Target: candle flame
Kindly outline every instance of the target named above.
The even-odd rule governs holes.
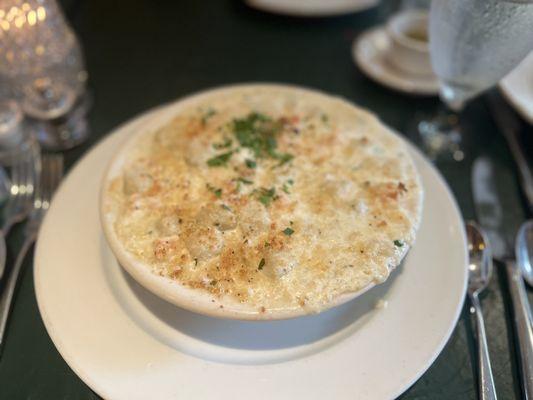
[[[37,18],[41,21],[45,20],[46,16],[46,11],[44,7],[41,6],[37,8]]]
[[[27,16],[28,24],[31,26],[35,25],[37,21],[37,14],[34,10],[30,10],[32,11],[29,11]]]

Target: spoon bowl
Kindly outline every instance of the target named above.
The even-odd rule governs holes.
[[[468,291],[473,294],[479,294],[485,289],[489,282],[492,274],[493,264],[491,251],[485,233],[473,222],[468,222],[466,225],[466,230],[468,242],[469,260],[469,264]]]
[[[479,398],[483,400],[496,400],[497,398],[492,371],[484,321],[479,295],[487,286],[490,280],[493,266],[492,261],[492,254],[490,245],[483,231],[473,222],[466,223],[466,230],[468,242],[469,258],[469,266],[468,295],[471,305],[470,311],[475,318],[478,361],[478,374]]]
[[[520,228],[517,236],[516,245],[516,249],[517,262],[521,273],[525,281],[531,286],[533,286],[533,220],[525,221]]]

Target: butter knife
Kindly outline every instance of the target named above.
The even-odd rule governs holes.
[[[523,147],[520,143],[518,136],[520,132],[523,128],[523,124],[519,118],[509,106],[501,97],[493,93],[488,96],[489,104],[492,110],[493,117],[499,129],[506,140],[516,165],[520,180],[520,184],[525,197],[527,200],[530,211],[533,213],[533,175],[524,152]]]
[[[533,320],[522,277],[514,259],[514,239],[521,222],[525,220],[518,196],[513,187],[504,187],[514,181],[511,172],[502,168],[497,168],[490,159],[483,157],[475,160],[472,172],[472,185],[475,208],[478,220],[489,238],[494,258],[504,264],[508,282],[512,303],[515,332],[519,348],[517,352],[520,362],[520,372],[524,398],[528,400],[533,400],[533,335],[532,326]],[[498,187],[495,182],[501,183]]]

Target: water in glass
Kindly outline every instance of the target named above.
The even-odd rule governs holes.
[[[524,58],[533,48],[533,1],[491,0],[432,0],[430,12],[430,51],[433,68],[441,83],[441,98],[453,109],[460,110],[466,101],[495,84]]]

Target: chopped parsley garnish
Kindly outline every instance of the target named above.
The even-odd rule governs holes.
[[[221,207],[226,210],[231,212],[232,211],[230,207],[225,204],[222,204]]]
[[[264,247],[270,247],[270,243],[269,242],[265,242],[264,245]]]
[[[214,193],[217,198],[220,198],[222,194],[222,189],[213,187],[213,186],[208,183],[206,185],[207,189],[213,193]]]
[[[245,162],[246,166],[251,169],[255,169],[257,164],[256,163],[255,161],[250,159],[246,159]]]
[[[233,142],[230,138],[226,137],[223,142],[219,143],[213,143],[212,147],[215,149],[220,149],[227,148],[231,147],[231,146]]]
[[[247,179],[242,177],[240,177],[232,179],[232,181],[236,182],[236,191],[239,192],[240,192],[241,188],[241,184],[250,185],[254,184],[253,183],[253,181]]]
[[[258,266],[258,270],[262,270],[265,264],[266,263],[264,258],[263,257],[260,261]]]
[[[329,120],[329,116],[326,114],[322,114],[321,117],[322,122],[327,123]]]
[[[292,160],[295,157],[291,154],[287,153],[274,153],[276,154],[271,154],[272,157],[277,159],[281,161],[279,162],[278,166],[279,166],[283,165]]]
[[[226,165],[233,153],[233,151],[228,151],[230,152],[223,153],[219,155],[213,157],[207,160],[207,165],[211,167],[215,167],[222,166]]]
[[[269,189],[261,188],[252,192],[257,194],[257,198],[263,205],[268,206],[269,206],[272,201],[275,200],[275,188],[273,187]]]
[[[289,227],[287,227],[283,232],[285,235],[290,236],[294,233],[294,230]]]
[[[290,194],[290,191],[289,186],[292,186],[294,184],[294,180],[292,179],[288,179],[284,184],[283,182],[282,189],[284,193]]]
[[[201,119],[202,125],[205,125],[207,122],[209,118],[210,118],[217,113],[216,112],[214,109],[210,108],[206,110]]]
[[[194,259],[195,266],[199,265],[198,264],[198,260],[199,259],[195,258]]]
[[[238,181],[246,185],[250,185],[253,184],[253,181],[249,180],[245,178],[240,177],[236,179],[238,180],[236,181]]]
[[[289,161],[294,157],[288,153],[279,153],[276,151],[277,145],[276,137],[282,130],[285,123],[281,120],[275,120],[261,113],[254,112],[243,118],[233,120],[232,130],[241,146],[251,149],[256,157],[260,158],[269,156],[269,157],[280,160],[280,165]],[[255,168],[251,166],[247,164],[251,168]]]
[[[396,247],[403,247],[404,245],[403,241],[399,240],[394,240],[394,242],[393,242]]]

